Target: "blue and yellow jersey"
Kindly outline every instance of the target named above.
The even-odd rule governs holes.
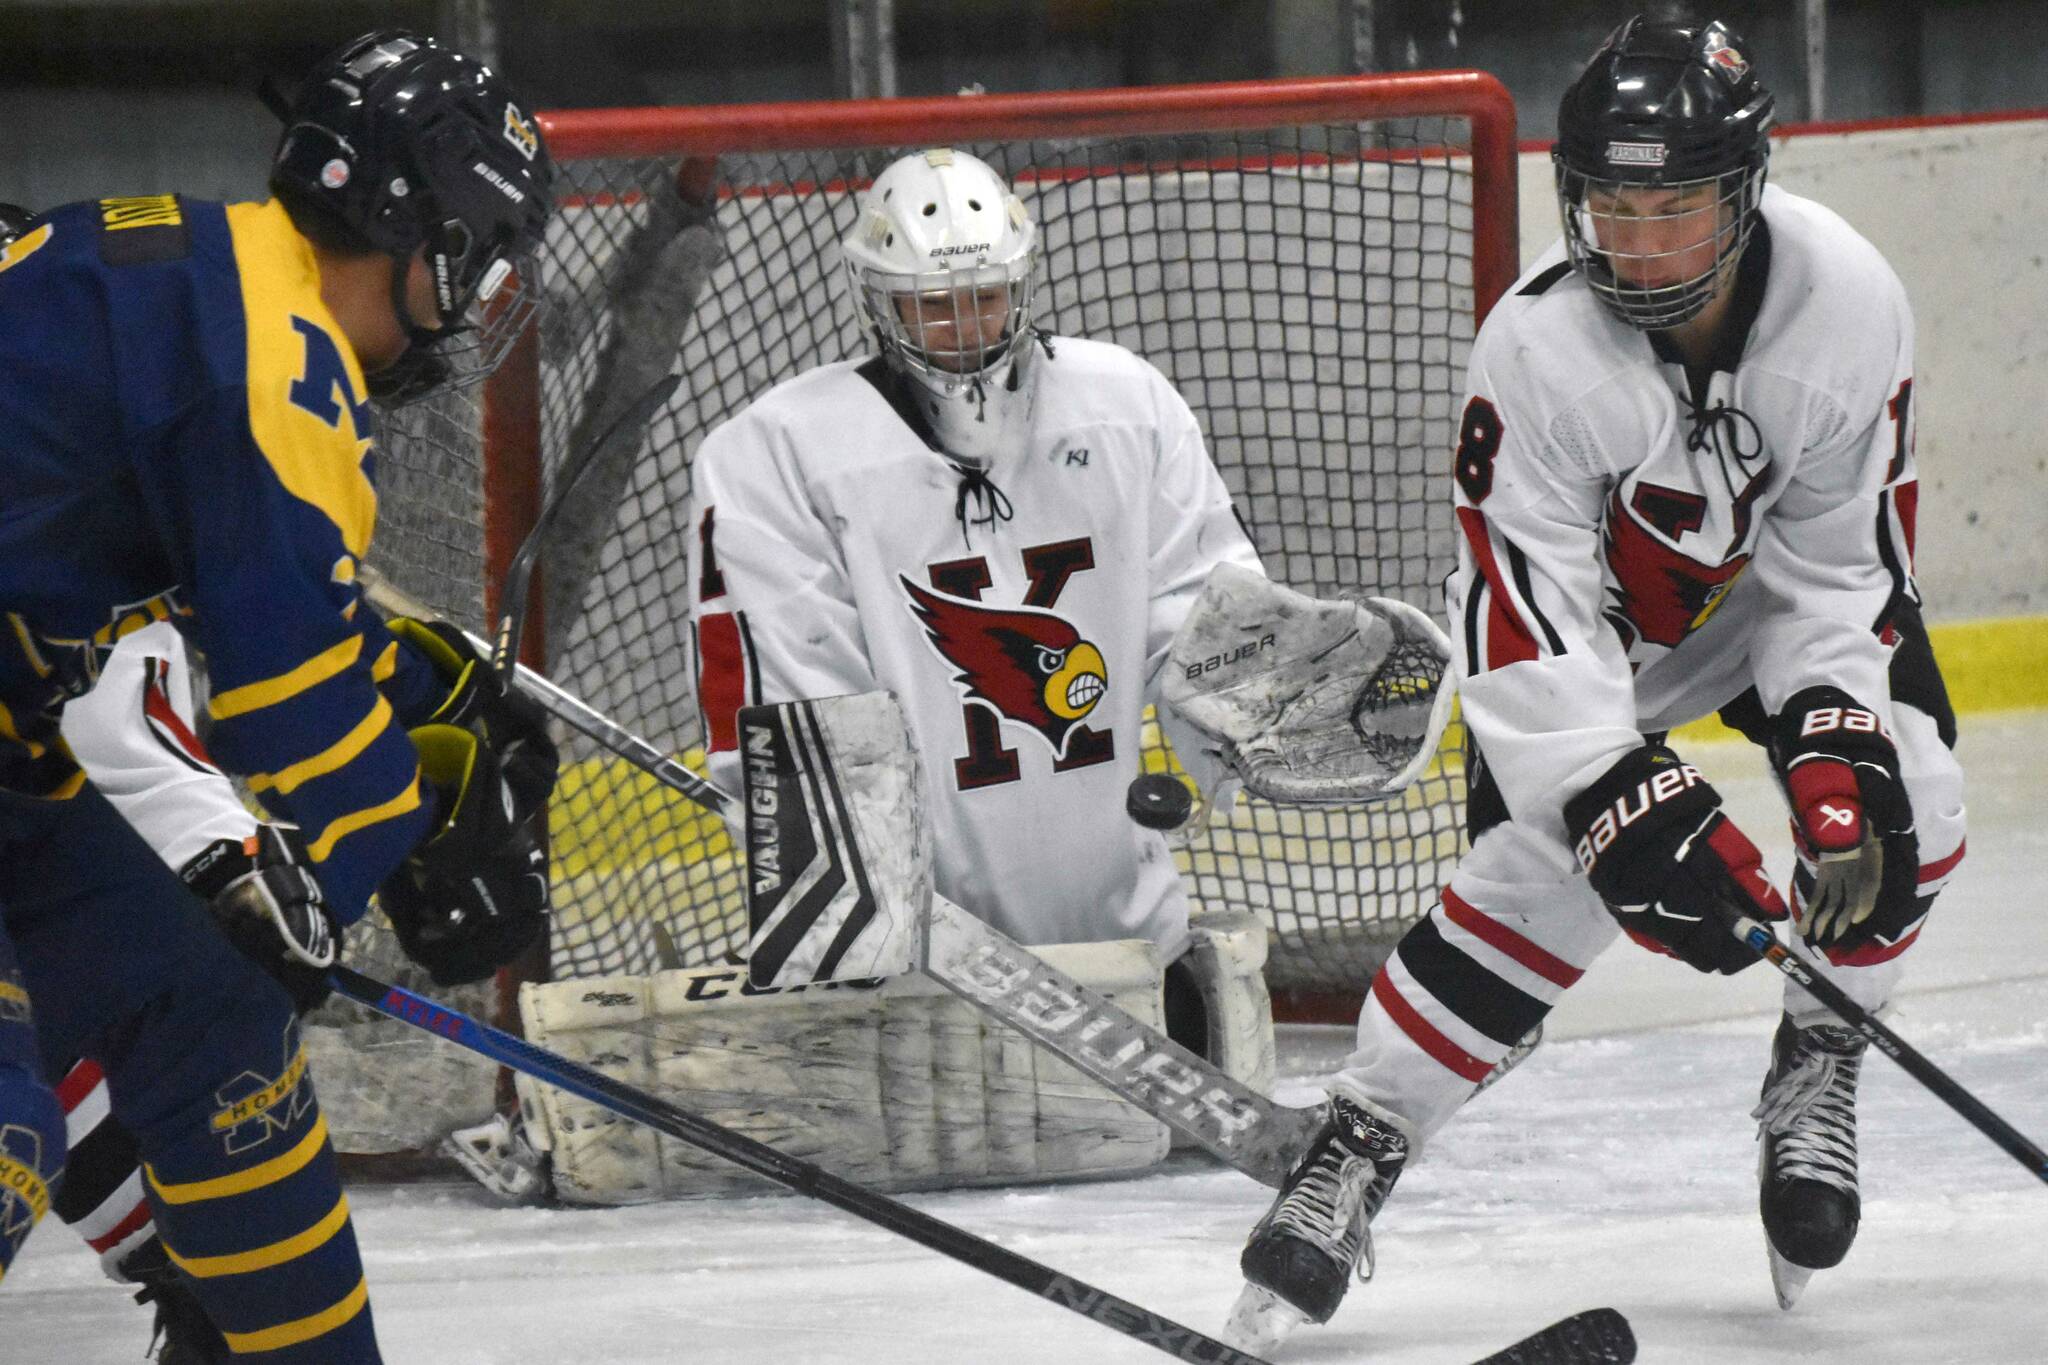
[[[360,916],[373,889],[427,831],[431,805],[404,725],[422,719],[444,692],[426,664],[394,639],[361,599],[356,577],[375,522],[371,419],[360,365],[320,295],[317,261],[279,204],[219,204],[158,195],[78,203],[53,211],[0,253],[0,787],[61,800],[84,782],[57,732],[62,702],[91,686],[100,656],[125,632],[170,616],[205,655],[211,681],[212,751],[279,815],[300,825],[327,895],[343,918]]]

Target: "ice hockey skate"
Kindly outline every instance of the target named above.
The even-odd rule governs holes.
[[[1781,1309],[1792,1309],[1815,1271],[1839,1265],[1854,1241],[1860,1216],[1856,1143],[1855,1100],[1858,1076],[1868,1041],[1849,1027],[1824,1025],[1802,1029],[1786,1014],[1775,1036],[1772,1063],[1755,1116],[1760,1122],[1760,1207],[1766,1234],[1773,1284]]]
[[[455,1130],[442,1140],[442,1150],[503,1203],[515,1205],[545,1204],[552,1196],[552,1186],[547,1158],[526,1137],[523,1122],[499,1112],[480,1124]]]
[[[1398,1178],[1407,1155],[1408,1139],[1387,1123],[1345,1098],[1332,1098],[1327,1118],[1265,1217],[1254,1228],[1239,1262],[1247,1282],[1225,1326],[1225,1339],[1253,1354],[1267,1354],[1304,1322],[1326,1323],[1340,1304],[1354,1269],[1362,1280],[1372,1277],[1373,1255],[1369,1225]]]
[[[120,1277],[140,1286],[134,1297],[138,1303],[154,1306],[155,1312],[149,1354],[160,1365],[222,1365],[231,1359],[231,1351],[219,1329],[213,1325],[166,1254],[163,1242],[154,1236],[133,1251],[119,1264]]]

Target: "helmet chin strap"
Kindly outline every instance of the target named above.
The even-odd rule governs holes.
[[[366,377],[371,397],[388,406],[401,406],[425,396],[440,386],[450,372],[448,362],[434,352],[435,343],[445,334],[421,327],[411,314],[408,298],[411,257],[392,256],[390,301],[396,320],[408,344],[391,362]]]

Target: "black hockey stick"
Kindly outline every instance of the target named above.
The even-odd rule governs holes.
[[[825,1202],[1180,1359],[1210,1365],[1268,1365],[1265,1361],[828,1172],[436,1002],[338,964],[330,976],[336,989],[349,998],[733,1163],[803,1195]],[[1496,1357],[1510,1365],[1537,1365],[1554,1357]],[[1608,1356],[1557,1358],[1592,1365]]]
[[[630,431],[636,437],[680,384],[680,376],[667,373],[653,383],[580,452],[575,452],[558,473],[558,478],[507,569],[500,596],[500,619],[493,668],[509,685],[525,626],[531,577],[538,552],[547,531],[578,484],[619,436]]]
[[[2048,1153],[2008,1123],[1817,971],[1778,939],[1768,926],[1725,906],[1729,931],[1771,965],[1806,990],[1845,1023],[1856,1030],[1935,1095],[2044,1182],[2048,1182]]]
[[[1625,1317],[1614,1308],[1599,1308],[1576,1313],[1482,1360],[1475,1365],[1630,1365],[1637,1357],[1637,1342]]]

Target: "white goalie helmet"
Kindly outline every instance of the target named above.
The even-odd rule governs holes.
[[[1032,306],[1038,246],[1036,227],[1023,204],[993,168],[972,155],[945,147],[905,155],[878,174],[863,203],[857,224],[840,245],[855,299],[888,364],[907,383],[943,449],[957,460],[986,469],[1027,430],[1034,385]]]

